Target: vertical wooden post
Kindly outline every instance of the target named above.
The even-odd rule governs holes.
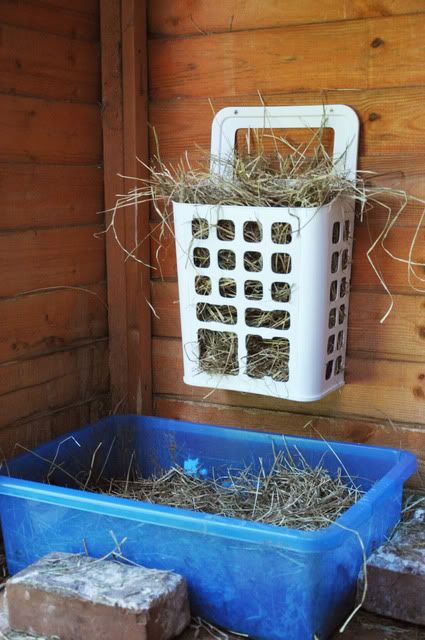
[[[114,207],[117,193],[126,193],[137,184],[136,180],[118,178],[117,173],[137,178],[143,176],[143,167],[136,159],[148,160],[147,98],[146,4],[144,0],[101,0],[102,73],[105,199],[105,209]],[[148,304],[150,297],[150,269],[133,260],[127,260],[112,235],[107,235],[107,255],[111,385],[113,406],[119,405],[120,412],[126,411],[149,414],[152,407],[151,335],[151,318]],[[145,205],[122,210],[116,218],[116,227],[120,238],[131,251],[145,238],[134,254],[146,265],[150,261],[148,236],[149,232],[149,207]]]

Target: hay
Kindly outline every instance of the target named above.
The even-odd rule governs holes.
[[[248,376],[260,379],[269,376],[273,379],[279,382],[286,382],[289,377],[289,340],[282,338],[263,339],[262,337],[254,335],[249,335],[246,340],[247,355],[246,362],[246,372]]]
[[[253,306],[252,308],[247,308],[245,312],[245,321],[248,327],[268,328],[280,330],[287,329],[290,327],[290,315],[288,311],[284,310],[265,311]]]
[[[299,452],[295,452],[297,462],[289,451],[275,454],[270,470],[266,471],[260,458],[258,472],[249,466],[239,470],[228,469],[223,476],[204,479],[188,474],[180,467],[175,465],[167,471],[145,479],[135,470],[129,471],[125,479],[113,479],[95,486],[90,489],[113,495],[151,503],[187,509],[198,512],[311,531],[326,527],[357,501],[362,495],[351,479],[343,478],[340,469],[334,478],[320,465],[313,467],[309,465]]]
[[[199,370],[213,375],[238,375],[239,371],[238,352],[238,339],[236,333],[221,331],[214,331],[206,329],[200,329],[198,332],[198,346],[199,354],[195,355]]]
[[[302,145],[295,146],[286,138],[263,131],[256,135],[256,149],[252,151],[248,144],[248,153],[240,152],[223,162],[206,154],[203,161],[195,167],[190,163],[187,153],[176,166],[163,163],[155,130],[153,131],[157,150],[150,167],[142,162],[147,178],[130,178],[137,181],[138,186],[118,197],[105,232],[112,232],[116,241],[128,258],[147,266],[136,254],[141,243],[149,241],[148,236],[133,248],[127,248],[119,236],[116,226],[116,217],[121,210],[148,202],[152,203],[160,218],[159,244],[156,254],[157,260],[166,230],[173,234],[171,219],[171,202],[196,204],[301,208],[320,208],[339,196],[357,203],[359,216],[362,221],[372,207],[385,210],[387,218],[380,233],[371,243],[366,256],[374,272],[390,299],[388,308],[381,319],[383,323],[393,308],[393,296],[374,260],[374,253],[379,247],[392,259],[406,266],[408,285],[415,291],[424,292],[425,277],[420,272],[425,266],[424,261],[413,258],[416,243],[425,219],[424,210],[413,233],[407,257],[395,255],[386,245],[388,237],[409,202],[425,205],[425,200],[409,194],[405,190],[376,185],[379,174],[368,171],[358,171],[355,179],[349,179],[329,154],[324,143],[324,133],[326,129],[326,116],[321,127],[311,133],[311,139]],[[285,229],[275,229],[273,242],[281,244],[289,242],[292,231],[289,226]],[[245,231],[247,241],[258,242],[260,231],[253,226]],[[208,230],[193,230],[194,238],[203,239],[208,238]],[[274,150],[273,155],[265,153],[264,141],[272,139]],[[217,230],[223,237],[232,235],[232,230],[224,225],[223,229]],[[261,98],[266,119],[267,107]],[[217,173],[211,171],[211,165],[221,171]]]
[[[220,278],[219,283],[219,292],[222,297],[233,298],[236,296],[237,290],[237,286],[236,282],[233,278],[225,277],[224,278]]]
[[[293,209],[296,228],[286,222],[274,222],[271,226],[271,241],[277,247],[271,258],[271,270],[279,276],[290,274],[292,269],[290,254],[284,248],[309,220],[297,219],[295,208],[318,209],[338,198],[357,205],[359,217],[363,221],[372,207],[384,209],[388,214],[387,221],[367,252],[367,259],[391,300],[381,322],[387,318],[393,306],[393,296],[374,260],[374,251],[379,247],[393,259],[406,265],[408,284],[416,291],[423,290],[417,283],[425,283],[425,278],[419,271],[425,264],[413,259],[415,244],[425,217],[425,210],[415,230],[407,258],[397,256],[386,247],[386,239],[409,202],[425,204],[423,200],[409,195],[404,190],[376,186],[376,174],[359,170],[354,180],[342,168],[343,156],[336,163],[325,145],[326,116],[320,128],[311,132],[310,140],[297,146],[271,130],[255,130],[253,146],[249,140],[246,149],[237,149],[232,157],[223,160],[206,155],[201,163],[192,165],[187,153],[177,165],[168,165],[162,161],[156,139],[157,151],[150,166],[144,165],[148,177],[138,179],[138,186],[118,199],[107,230],[112,229],[116,239],[129,258],[137,260],[137,247],[131,250],[125,249],[117,234],[114,220],[121,209],[150,201],[160,218],[159,251],[166,229],[173,235],[171,209],[172,202],[217,206],[237,206],[287,208]],[[222,248],[214,256],[206,246],[188,247],[188,255],[197,269],[206,269],[216,262],[224,274],[219,283],[219,294],[227,299],[242,293],[247,300],[258,301],[270,296],[276,303],[288,303],[292,295],[289,282],[273,282],[270,293],[263,291],[263,284],[252,275],[240,283],[225,274],[236,269],[236,255],[230,248]],[[199,332],[199,369],[213,375],[234,374],[238,371],[235,335],[227,332]],[[267,376],[277,380],[286,380],[287,356],[280,367],[276,365],[275,354],[285,351],[284,343],[278,346],[270,341],[263,341],[264,354],[259,353],[257,345],[247,357],[247,375],[261,378]],[[260,274],[265,267],[262,254],[255,245],[266,240],[264,227],[258,219],[243,222],[243,240],[253,246],[243,254],[243,267],[247,274]],[[192,222],[192,239],[203,241],[214,235],[223,242],[235,240],[235,223],[224,218],[211,225],[204,218],[194,218]],[[289,319],[280,312],[248,309],[246,319],[248,326],[279,329],[289,328]],[[220,305],[198,305],[196,318],[208,322],[214,321],[227,325],[236,323],[236,314]],[[195,291],[202,296],[212,295],[211,279],[201,274],[195,280]],[[332,255],[331,272],[337,273],[339,259],[343,270],[348,266],[348,250],[344,249],[340,258],[338,251]],[[330,303],[344,296],[349,288],[345,280],[338,293],[336,280],[331,283]],[[334,308],[328,320],[330,329],[343,320],[346,312],[342,305],[337,314]],[[343,240],[348,241],[349,229],[345,223],[342,229]],[[338,240],[341,230],[339,226],[334,231]]]
[[[236,324],[237,320],[237,311],[235,307],[227,305],[218,305],[207,303],[198,303],[196,306],[196,311],[197,319],[206,322],[217,322],[223,324]]]

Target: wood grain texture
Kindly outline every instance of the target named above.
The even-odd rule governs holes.
[[[100,113],[99,106],[71,103],[54,102],[41,99],[3,95],[0,95],[0,137],[2,141],[0,152],[0,162],[19,162],[63,164],[95,164],[100,162],[102,149]]]
[[[347,358],[344,387],[319,401],[308,403],[299,403],[272,397],[217,390],[209,395],[209,402],[256,408],[272,409],[278,411],[293,411],[311,415],[371,417],[384,420],[390,418],[395,421],[418,424],[422,423],[425,409],[425,366],[423,362],[396,361],[358,358],[353,355]],[[154,390],[156,394],[172,395],[200,400],[212,391],[183,384],[182,347],[180,339],[154,338],[153,345]]]
[[[76,286],[105,280],[104,250],[104,238],[95,238],[94,233],[102,231],[102,226],[85,226],[83,227],[69,227],[54,229],[23,231],[7,233],[0,233],[0,270],[2,277],[0,284],[0,297],[11,296],[27,291],[44,287],[69,285]]]
[[[100,394],[87,400],[75,402],[71,405],[45,411],[39,414],[20,419],[0,430],[0,454],[8,457],[22,453],[22,447],[32,449],[46,441],[70,431],[75,430],[78,426],[95,422],[106,415],[110,408],[109,394]]]
[[[3,0],[0,4],[0,23],[12,25],[17,27],[33,29],[46,33],[50,33],[91,41],[99,41],[98,2],[70,2],[61,7],[59,2],[47,2],[43,0],[22,0],[18,3],[14,0]]]
[[[107,341],[102,341],[82,348],[20,362],[0,365],[0,391],[2,403],[2,414],[0,418],[0,428],[19,420],[79,402],[84,402],[97,395],[107,393],[109,386],[108,355]]]
[[[70,348],[107,336],[107,310],[105,306],[106,296],[106,284],[99,285],[91,285],[79,290],[72,289],[56,290],[9,299],[0,299],[0,362],[4,363],[11,360],[24,359],[59,350]]]
[[[418,457],[419,472],[410,481],[410,485],[424,488],[425,470],[425,429],[410,429],[398,424],[391,425],[384,420],[380,421],[349,419],[336,419],[319,416],[310,417],[298,412],[291,413],[256,409],[171,398],[155,397],[155,409],[157,414],[169,418],[262,431],[306,436],[316,438],[321,434],[325,439],[404,448],[415,452]]]
[[[425,302],[423,297],[415,295],[396,295],[394,301],[394,309],[384,324],[380,324],[380,320],[388,308],[389,300],[385,293],[372,293],[355,290],[351,292],[350,302],[348,342],[348,352],[367,357],[377,357],[400,360],[423,360],[423,351],[425,347]],[[181,334],[180,325],[179,301],[177,282],[154,280],[152,284],[151,301],[157,315],[152,315],[153,336],[179,338]]]
[[[424,80],[422,61],[425,49],[425,14],[307,25],[291,26],[282,28],[235,32],[187,38],[151,40],[149,56],[150,64],[150,92],[154,100],[193,96],[235,96],[248,93],[287,91],[307,91],[327,89],[365,89],[421,85]],[[382,42],[381,46],[372,46],[372,42]]]
[[[123,173],[124,166],[123,115],[121,40],[121,3],[115,0],[102,0],[100,17],[101,23],[102,63],[102,104],[103,158],[105,207],[108,211],[115,205],[116,194],[125,192],[124,180],[118,175]],[[128,409],[128,371],[126,267],[123,254],[111,232],[105,236],[106,246],[106,261],[108,288],[108,309],[111,394],[112,406],[119,405],[124,414]],[[120,238],[125,239],[126,218],[121,215],[116,219],[116,231]],[[106,226],[110,225],[111,217],[110,211],[106,216]]]
[[[128,371],[128,391],[129,407],[132,412],[150,414],[152,410],[151,331],[150,313],[148,307],[150,291],[150,246],[148,242],[140,243],[149,233],[149,204],[144,203],[128,211],[125,230],[126,246],[134,250],[138,262],[129,259],[126,264],[127,315]],[[146,177],[146,171],[137,159],[147,162],[149,157],[148,146],[147,109],[148,90],[147,81],[146,0],[121,0],[122,43],[124,172],[126,176]],[[138,183],[130,179],[126,181],[127,191]]]
[[[383,90],[371,90],[324,91],[320,88],[314,91],[310,89],[306,93],[289,92],[282,86],[274,93],[266,93],[259,84],[264,100],[268,106],[280,105],[347,104],[355,109],[361,122],[360,151],[363,168],[367,168],[364,158],[376,163],[382,155],[399,157],[404,154],[420,156],[425,150],[425,127],[421,113],[421,106],[425,99],[425,87],[396,87]],[[161,101],[153,101],[150,106],[149,119],[156,130],[159,140],[161,156],[168,160],[175,160],[187,151],[195,159],[200,157],[198,146],[208,151],[210,144],[211,126],[213,114],[207,98],[184,98],[179,100]],[[223,96],[211,90],[208,95],[215,111],[228,106],[259,106],[260,102],[256,88],[253,93]],[[407,168],[412,171],[416,168],[410,163]],[[153,140],[151,136],[151,149],[155,148]],[[405,165],[397,170],[406,169]]]
[[[95,103],[100,99],[99,66],[99,54],[97,44],[29,29],[0,24],[0,36],[2,44],[0,51],[0,92],[37,97],[72,100]]]
[[[74,10],[84,14],[90,15],[98,18],[99,12],[99,0],[43,0],[43,4],[56,9],[61,9]]]
[[[157,0],[149,3],[149,29],[152,34],[164,36],[198,35],[202,32],[209,33],[251,30],[265,28],[274,28],[297,24],[329,22],[424,12],[423,0],[384,0],[380,2],[371,2],[363,0],[350,0],[350,2],[336,2],[332,0],[322,0],[319,4],[313,0],[287,0],[283,6],[281,0],[270,0],[266,2],[259,0],[224,0],[219,3],[195,2],[183,2],[179,0]]]
[[[100,82],[98,39],[98,0],[5,0],[0,7],[0,136],[2,141],[0,155],[0,189],[2,193],[2,213],[0,221],[0,394],[2,401],[0,444],[9,454],[17,440],[33,446],[71,427],[76,428],[107,410],[109,386],[104,238],[96,239],[93,234],[103,231],[103,193],[101,121],[99,100]]]
[[[103,171],[97,166],[51,166],[32,164],[21,164],[1,163],[0,168],[0,190],[2,194],[2,209],[0,227],[3,231],[10,230],[84,224],[97,224],[103,221],[103,216],[98,213],[104,209],[103,196]]]
[[[384,245],[394,258],[387,254],[380,244],[370,255],[376,268],[381,272],[382,276],[390,290],[394,293],[412,293],[408,278],[408,265],[395,259],[409,261],[409,254],[414,237],[414,229],[395,226],[390,232]],[[354,243],[351,285],[353,289],[358,288],[379,291],[382,287],[367,258],[367,252],[382,231],[382,227],[371,224],[361,223],[356,226]],[[414,268],[411,278],[411,284],[419,289],[418,293],[425,291],[425,283],[423,279],[425,275],[425,228],[422,227],[414,244],[411,259],[421,265]]]
[[[425,9],[422,2],[383,2],[313,3],[309,0],[288,3],[251,1],[225,0],[218,7],[203,0],[190,3],[160,0],[150,3],[150,121],[158,133],[162,160],[174,162],[187,150],[194,165],[209,148],[212,114],[209,97],[216,112],[224,106],[259,105],[258,90],[268,105],[286,105],[340,103],[352,106],[359,115],[361,125],[359,169],[381,174],[374,183],[404,189],[419,197],[425,198],[425,131],[422,114],[425,91],[423,64]],[[161,319],[152,316],[155,413],[178,418],[271,429],[299,433],[310,416],[326,425],[324,437],[402,446],[419,454],[422,472],[424,467],[425,370],[424,366],[425,308],[422,295],[409,288],[406,265],[391,258],[379,247],[372,257],[394,295],[394,311],[383,326],[379,322],[389,301],[365,254],[383,227],[386,216],[385,208],[373,207],[366,222],[356,224],[350,308],[346,385],[339,391],[315,403],[302,404],[269,397],[214,390],[206,402],[203,397],[212,391],[183,385],[174,241],[170,234],[160,243],[156,215],[152,215],[151,253],[156,270],[152,271],[152,302]],[[421,204],[410,204],[389,236],[386,247],[395,255],[406,260],[422,210]],[[419,231],[412,255],[420,262],[425,262],[425,233]],[[423,289],[425,270],[419,266],[413,284]],[[154,257],[160,244],[159,261]]]

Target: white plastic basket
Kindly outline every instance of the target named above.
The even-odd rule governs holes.
[[[298,401],[314,401],[344,385],[344,374],[354,211],[354,202],[340,197],[322,208],[291,208],[200,205],[173,203],[184,364],[184,380],[186,384],[261,394]],[[334,129],[333,157],[337,168],[354,180],[356,173],[359,122],[354,110],[344,105],[330,105],[324,110],[323,106],[225,108],[215,115],[212,127],[211,156],[221,161],[212,163],[212,171],[224,171],[222,160],[234,153],[235,136],[238,129],[259,128],[285,129],[306,127],[319,128],[326,116],[326,127]],[[205,331],[230,332],[237,351],[232,374],[210,374],[200,368],[198,338]],[[287,376],[258,378],[253,376],[249,366],[253,341],[250,336],[257,336],[261,339],[286,338],[289,351]],[[235,324],[198,320],[199,305],[206,304],[232,307]],[[249,326],[262,310],[279,312],[280,328]],[[271,239],[275,224],[290,224],[290,231],[285,244],[277,244]],[[247,271],[245,256],[251,252],[262,254],[262,270],[255,272]],[[246,299],[245,288],[250,280],[257,282],[256,291],[263,294],[261,299]],[[228,290],[220,286],[224,277],[235,280],[236,294],[232,297],[223,297]],[[217,265],[219,251],[226,251],[231,269],[224,270]],[[261,232],[261,242],[250,242],[248,231],[254,223]],[[219,221],[225,221],[227,228],[235,231],[223,237]],[[200,295],[199,282],[207,287],[208,295]],[[200,261],[198,257],[202,248],[209,251],[209,260],[205,260],[205,250]],[[277,274],[273,269],[277,263],[284,267]]]

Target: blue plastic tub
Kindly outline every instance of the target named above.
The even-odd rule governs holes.
[[[313,640],[314,633],[322,640],[328,636],[354,606],[356,579],[363,560],[357,531],[368,553],[382,542],[399,519],[403,482],[415,471],[415,456],[402,450],[323,441],[148,417],[114,416],[52,441],[28,453],[11,460],[8,465],[9,476],[0,476],[0,498],[1,516],[8,566],[12,574],[51,551],[84,552],[94,556],[104,556],[114,549],[116,540],[122,543],[122,553],[129,559],[147,566],[173,570],[184,575],[188,580],[193,614],[261,640]],[[144,475],[178,464],[204,477],[248,464],[258,467],[260,456],[266,468],[273,460],[272,446],[277,451],[288,448],[296,460],[299,451],[310,464],[321,462],[334,474],[342,462],[347,472],[368,493],[328,528],[313,532],[277,527],[89,493],[73,488],[71,477],[91,468],[94,451],[100,442],[92,474],[93,479],[105,467],[104,474],[124,478],[132,455]],[[69,488],[42,483],[48,473],[51,481]]]

